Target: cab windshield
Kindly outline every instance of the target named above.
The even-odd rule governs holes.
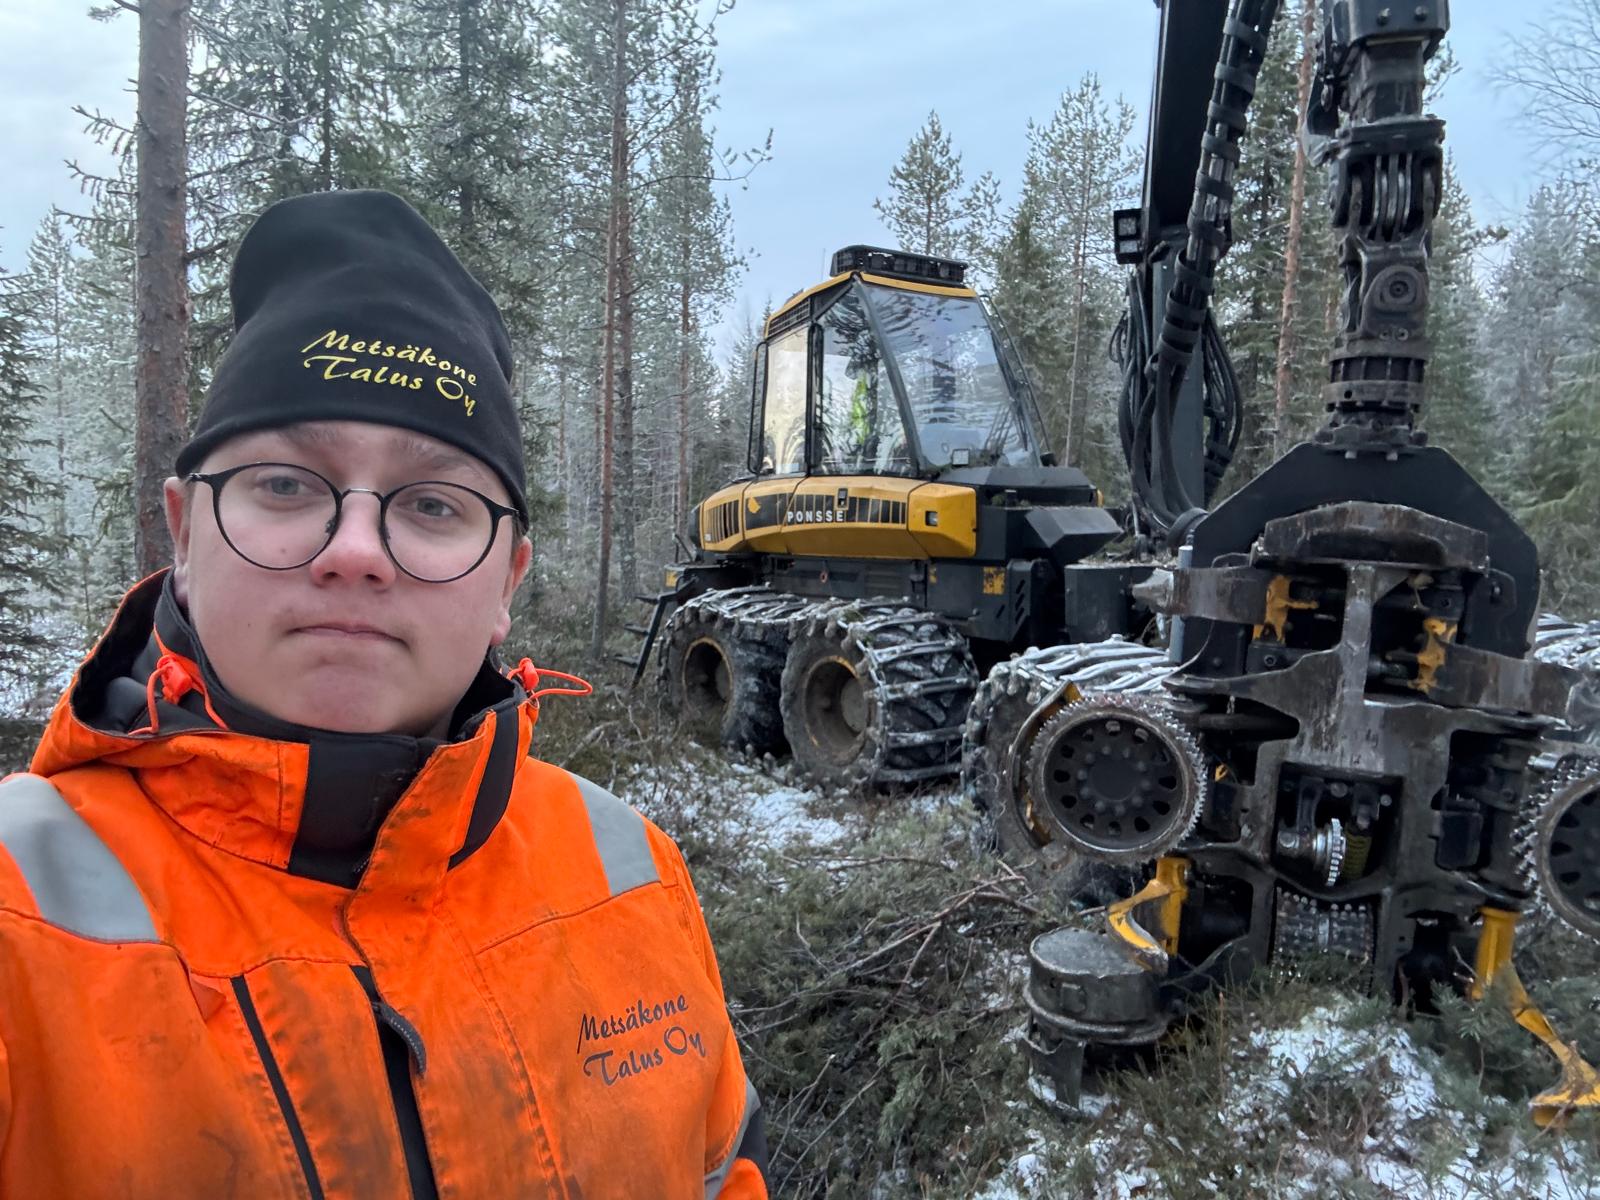
[[[976,297],[954,297],[876,285],[864,285],[877,322],[900,375],[922,452],[929,467],[1029,463],[1036,459],[1021,406],[1013,391],[981,302]]]

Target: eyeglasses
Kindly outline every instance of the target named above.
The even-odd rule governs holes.
[[[442,481],[418,481],[381,493],[366,488],[339,488],[316,472],[294,464],[265,462],[246,464],[215,473],[190,473],[185,479],[211,486],[216,521],[226,543],[245,560],[267,570],[291,570],[312,562],[330,544],[340,524],[344,499],[354,493],[374,495],[379,501],[379,533],[388,556],[399,570],[418,581],[447,583],[471,573],[484,560],[494,542],[500,519],[509,516],[520,529],[519,513],[466,486]]]

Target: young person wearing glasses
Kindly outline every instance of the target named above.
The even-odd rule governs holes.
[[[268,209],[243,239],[230,283],[236,330],[165,497],[175,565],[135,587],[55,710],[28,774],[0,783],[0,1195],[23,1197],[690,1197],[765,1198],[765,1146],[758,1101],[744,1074],[708,935],[682,857],[667,837],[606,791],[530,757],[537,673],[496,668],[512,598],[530,563],[524,471],[506,330],[494,303],[414,210],[387,192],[301,196]]]

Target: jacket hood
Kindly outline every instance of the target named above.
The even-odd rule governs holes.
[[[501,674],[489,656],[458,705],[446,739],[318,730],[278,720],[234,699],[216,677],[194,630],[172,590],[170,572],[164,570],[134,586],[53,711],[29,769],[44,776],[97,763],[134,770],[145,792],[187,831],[224,850],[298,874],[347,887],[357,887],[383,821],[424,771],[433,778],[464,773],[471,786],[444,790],[447,809],[435,818],[452,867],[484,843],[506,810],[517,764],[526,754],[538,707],[520,683]]]

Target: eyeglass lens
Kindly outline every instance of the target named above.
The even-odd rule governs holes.
[[[327,481],[305,469],[288,464],[254,464],[227,479],[217,496],[217,511],[223,534],[240,555],[258,566],[274,569],[293,568],[312,561],[332,540],[339,511],[338,495]],[[412,576],[431,581],[448,581],[472,569],[485,553],[495,533],[495,515],[474,491],[448,483],[428,481],[407,485],[389,499],[382,534],[395,563]]]

